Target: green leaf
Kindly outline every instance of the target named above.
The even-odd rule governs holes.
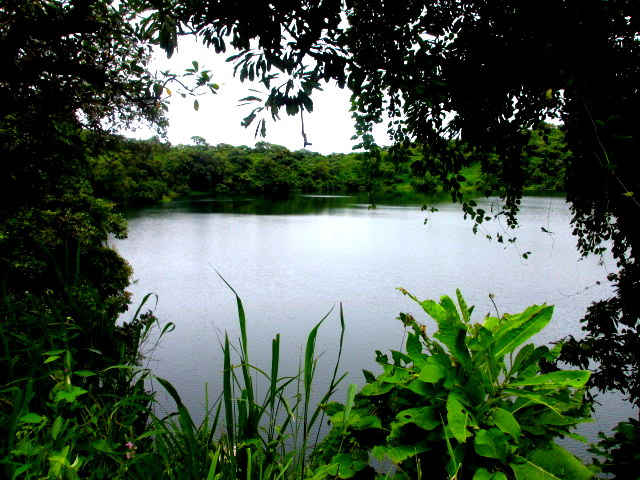
[[[447,422],[452,434],[460,443],[464,443],[469,435],[466,428],[467,424],[468,415],[458,396],[455,392],[449,394],[447,401]]]
[[[356,473],[364,469],[368,465],[362,459],[351,453],[340,453],[333,456],[331,460],[330,468],[326,473],[344,479],[353,477]]]
[[[456,289],[456,294],[459,306],[465,323],[469,323],[471,319],[470,316],[472,312],[473,308],[469,309],[459,289]],[[475,202],[471,201],[472,202],[475,204]]]
[[[91,445],[94,449],[102,452],[109,453],[114,452],[108,442],[104,439],[97,439],[91,443]]]
[[[418,378],[422,381],[428,383],[436,383],[440,380],[446,377],[447,373],[448,373],[446,368],[439,364],[433,363],[429,363],[423,367]]]
[[[43,363],[44,364],[46,364],[54,361],[60,358],[60,356],[55,355],[47,358]]]
[[[352,409],[357,388],[357,384],[350,384],[348,388],[346,404],[345,403],[344,417],[346,421],[343,428],[346,429],[350,414]]]
[[[58,436],[61,430],[63,425],[63,421],[62,417],[58,416],[55,420],[52,427],[52,436],[54,440],[57,439]]]
[[[515,463],[509,464],[513,469],[517,479],[549,480],[553,479],[574,480],[586,480],[594,478],[592,472],[585,466],[574,456],[566,450],[556,444],[552,444],[547,448],[538,448],[528,455],[524,463]]]
[[[38,415],[34,413],[29,413],[19,418],[20,423],[38,424],[43,422],[47,418],[44,416]]]
[[[535,375],[538,371],[538,361],[549,354],[549,350],[547,346],[542,346],[535,348],[534,344],[529,344],[522,347],[518,353],[512,367],[512,372],[517,372],[521,375]]]
[[[492,414],[492,418],[495,424],[501,431],[510,435],[516,440],[520,437],[521,433],[521,429],[519,424],[513,415],[513,414],[508,411],[501,408],[496,408]]]
[[[83,377],[95,376],[96,374],[97,373],[87,370],[79,370],[72,372],[76,375]]]
[[[514,411],[515,411],[530,405],[532,403],[543,405],[560,414],[564,411],[572,407],[571,405],[551,396],[538,394],[519,389],[504,388],[503,394],[519,397],[525,401],[520,405],[518,400],[514,405]]]
[[[199,101],[196,99],[195,98],[193,105],[195,111],[198,111],[199,109]]]
[[[64,400],[70,403],[74,402],[78,396],[87,393],[87,391],[79,387],[74,386],[70,386],[70,388],[66,388],[61,390],[56,393],[55,400],[57,402]]]
[[[406,348],[408,356],[413,363],[416,368],[421,368],[425,363],[427,356],[422,353],[422,343],[419,338],[417,334],[413,333],[409,333],[406,344]]]
[[[374,447],[372,451],[372,455],[379,460],[383,460],[385,456],[395,463],[399,463],[418,454],[431,450],[431,448],[427,442],[422,442],[412,445],[400,445],[395,447],[379,446]]]
[[[413,423],[421,428],[425,430],[432,430],[440,425],[441,425],[441,419],[435,414],[437,413],[435,407],[431,406],[426,406],[424,407],[420,407],[403,410],[396,415],[396,417],[402,424]]]
[[[523,313],[509,317],[507,322],[500,327],[496,333],[496,358],[500,358],[514,351],[517,347],[542,330],[549,322],[553,313],[553,306],[536,306],[534,305],[526,309]]]
[[[409,390],[427,399],[431,399],[435,396],[437,392],[435,387],[431,383],[426,383],[418,379],[417,379],[406,385]]]
[[[67,350],[63,349],[56,349],[58,350],[53,350],[45,352],[44,351],[44,355],[59,355],[65,352]]]
[[[550,472],[541,467],[534,464],[526,460],[524,463],[511,463],[510,465],[514,472],[516,480],[562,480],[561,478],[554,475]]]
[[[432,300],[426,300],[420,303],[425,312],[429,315],[439,324],[446,321],[447,317],[447,313],[445,309],[441,305],[436,302]]]
[[[537,376],[527,378],[513,382],[508,385],[511,387],[524,386],[532,386],[541,387],[544,389],[555,389],[563,387],[567,387],[580,388],[584,386],[590,377],[590,372],[585,370],[576,370],[574,371],[559,371]]]
[[[476,433],[474,440],[474,447],[477,454],[484,457],[498,459],[504,462],[508,451],[508,441],[506,436],[497,428],[491,428],[487,430],[481,430]]]
[[[501,472],[497,472],[491,473],[484,468],[479,468],[475,473],[472,480],[508,480],[505,474]]]
[[[362,389],[361,393],[366,396],[375,396],[384,394],[395,388],[395,384],[389,383],[385,383],[379,379],[374,383],[365,385]]]

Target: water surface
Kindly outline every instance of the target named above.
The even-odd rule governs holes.
[[[504,221],[490,222],[474,236],[471,222],[464,219],[460,207],[443,199],[414,197],[379,199],[374,210],[366,197],[302,195],[285,200],[269,200],[253,197],[199,197],[174,201],[146,208],[124,210],[129,223],[129,238],[113,244],[132,265],[137,282],[131,289],[136,304],[149,291],[158,294],[157,317],[176,324],[176,328],[154,352],[152,366],[155,373],[170,380],[198,418],[204,407],[204,384],[208,382],[210,396],[216,398],[221,389],[222,354],[219,344],[226,331],[232,340],[239,336],[234,295],[219,277],[216,269],[242,297],[246,312],[252,363],[269,368],[271,338],[281,333],[284,367],[290,374],[297,370],[308,331],[334,307],[320,330],[317,349],[323,354],[318,369],[317,395],[329,382],[339,338],[338,305],[344,305],[346,329],[342,369],[350,373],[337,400],[342,401],[348,383],[364,384],[361,368],[377,371],[374,351],[401,348],[404,332],[397,313],[410,312],[434,331],[420,307],[396,290],[401,286],[421,299],[454,296],[458,287],[470,305],[476,305],[475,320],[490,312],[517,313],[532,304],[551,303],[556,309],[551,325],[533,340],[539,344],[558,340],[567,335],[581,336],[579,321],[592,301],[608,297],[612,292],[605,276],[616,268],[609,256],[580,259],[572,234],[568,207],[562,197],[534,196],[522,199],[521,226],[515,231],[507,230]],[[598,430],[605,430],[634,413],[617,395],[603,397],[606,406],[597,410],[596,422],[581,428],[581,433],[594,439]],[[498,205],[489,199],[476,200],[488,212],[498,212]],[[516,244],[496,242],[496,233],[518,238]],[[439,209],[435,213],[420,210],[424,202]],[[573,450],[583,455],[584,448],[572,446]],[[532,252],[526,261],[520,254]],[[493,293],[496,306],[488,298]]]

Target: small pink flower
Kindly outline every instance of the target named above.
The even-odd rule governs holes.
[[[135,447],[135,445],[131,442],[130,441],[125,444],[125,446],[129,449],[134,449]]]

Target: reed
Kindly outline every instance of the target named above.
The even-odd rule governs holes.
[[[234,289],[221,277],[236,297],[240,337],[238,345],[233,345],[226,333],[222,345],[223,355],[222,392],[209,408],[208,390],[205,396],[207,406],[203,422],[197,426],[176,390],[168,381],[158,378],[158,382],[175,403],[175,411],[163,417],[154,414],[149,429],[137,439],[153,438],[154,474],[161,478],[189,479],[272,480],[305,478],[308,461],[307,452],[314,447],[320,436],[321,405],[329,400],[346,374],[338,376],[345,326],[343,311],[340,305],[341,327],[339,349],[330,383],[318,406],[313,404],[312,397],[317,362],[316,341],[319,329],[331,312],[319,321],[309,333],[303,358],[296,374],[291,376],[281,376],[281,341],[279,333],[272,339],[271,358],[264,362],[271,367],[267,370],[251,362],[246,317],[242,301]],[[259,395],[253,375],[262,377],[267,388],[263,395]],[[149,458],[143,458],[139,465],[151,463]]]

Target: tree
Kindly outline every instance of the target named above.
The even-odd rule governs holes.
[[[529,133],[550,118],[562,120],[567,155],[559,155],[565,172],[564,183],[579,251],[584,255],[602,253],[609,243],[620,269],[609,277],[617,291],[611,299],[592,305],[584,321],[585,339],[569,339],[565,361],[595,368],[594,386],[623,390],[635,404],[640,402],[639,316],[640,268],[636,260],[640,246],[640,229],[636,226],[639,209],[634,161],[640,145],[635,116],[640,102],[637,86],[640,82],[640,5],[624,0],[498,2],[443,0],[437,2],[336,0],[314,1],[269,2],[255,9],[239,9],[225,2],[182,2],[159,13],[158,22],[173,32],[192,30],[218,52],[224,51],[227,42],[243,52],[234,58],[240,78],[260,78],[271,94],[244,122],[249,125],[261,112],[276,116],[282,106],[291,115],[314,107],[309,96],[322,80],[335,80],[350,87],[360,145],[375,151],[370,129],[387,115],[389,135],[398,151],[413,143],[422,146],[421,170],[441,179],[453,198],[476,223],[484,220],[486,213],[462,197],[459,170],[470,160],[479,160],[485,172],[497,179],[491,190],[502,198],[508,225],[515,229],[524,180],[523,160],[534,153],[535,145]],[[161,31],[160,40],[170,53],[177,38]]]
[[[79,250],[82,258],[85,280],[99,289],[103,299],[112,298],[114,310],[122,311],[128,302],[125,293],[131,271],[126,262],[105,244],[109,234],[124,237],[126,229],[123,219],[94,197],[89,182],[88,152],[94,154],[103,149],[102,136],[84,134],[87,130],[98,134],[116,125],[129,125],[145,120],[164,126],[163,109],[157,80],[145,69],[151,52],[148,40],[135,25],[136,11],[124,1],[115,7],[107,2],[75,1],[7,1],[0,11],[0,97],[0,143],[5,171],[0,182],[0,247],[2,254],[1,272],[8,292],[20,296],[24,290],[36,295],[56,285],[56,274],[49,265],[65,263],[63,252]]]

